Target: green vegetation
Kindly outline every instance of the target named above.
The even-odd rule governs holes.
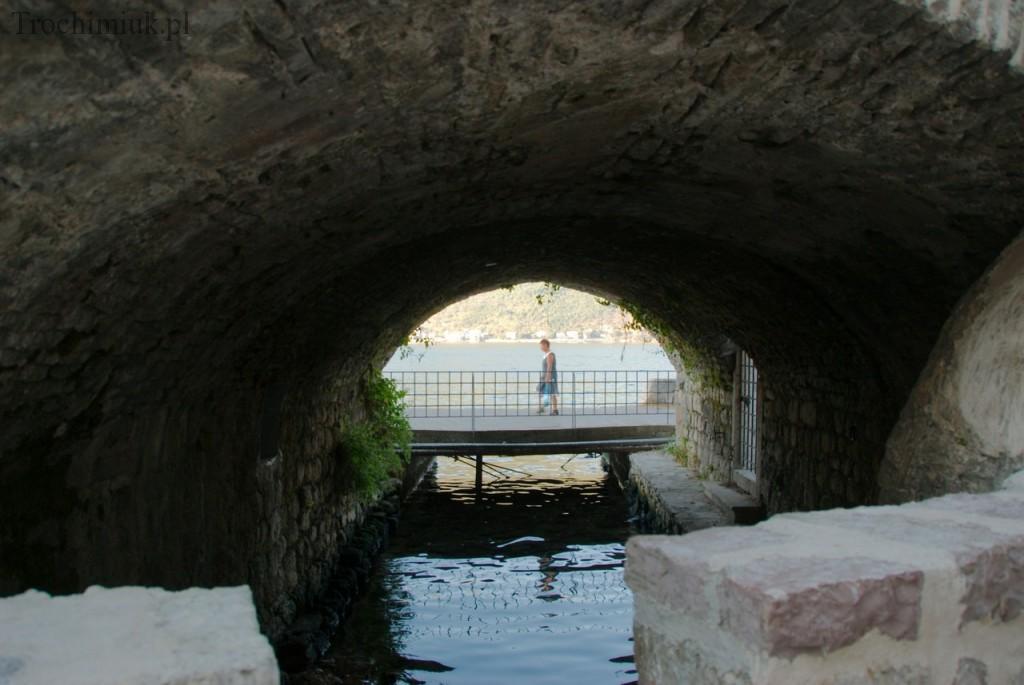
[[[403,466],[411,458],[412,431],[404,413],[402,401],[405,392],[399,390],[391,380],[384,377],[379,370],[374,369],[369,372],[363,383],[363,392],[366,404],[366,419],[350,423],[342,427],[341,443],[342,475],[357,495],[366,499],[376,496],[387,479],[400,475]]]
[[[557,284],[548,282],[544,282],[543,285],[544,288],[542,292],[534,294],[538,305],[543,305],[546,300],[550,302],[560,290],[561,286]]]
[[[614,303],[598,299],[600,304],[613,304],[628,315],[626,329],[651,331],[667,353],[677,355],[690,376],[705,388],[722,388],[728,386],[728,381],[722,375],[722,371],[716,360],[704,349],[690,343],[662,320],[644,309],[628,302],[620,301]]]
[[[498,336],[510,331],[521,333],[568,331],[608,330],[614,332],[623,331],[624,314],[614,308],[602,307],[593,295],[555,284],[535,282],[516,285],[477,295],[453,304],[424,322],[421,327],[435,336],[447,330],[462,330],[481,329]]]
[[[405,359],[412,355],[415,351],[413,345],[416,344],[421,345],[426,349],[437,342],[432,338],[418,329],[405,337],[400,344],[398,349],[401,359]]]
[[[681,465],[685,467],[697,466],[697,459],[690,447],[689,440],[685,437],[681,437],[676,442],[668,443],[664,448],[666,452],[673,456],[676,461]]]
[[[698,480],[717,480],[717,470],[714,465],[706,465],[708,466],[701,467],[698,472]]]

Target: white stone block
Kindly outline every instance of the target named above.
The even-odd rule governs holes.
[[[135,587],[104,588],[95,585],[79,595],[55,596],[32,590],[17,596],[0,599],[0,685],[279,685],[279,672],[271,646],[260,632],[249,586],[206,589],[194,588],[173,592],[157,588]]]
[[[626,581],[635,593],[635,659],[641,685],[668,683],[787,685],[803,683],[914,685],[956,683],[1024,683],[1024,492],[1019,474],[1009,479],[1005,490],[986,494],[957,494],[901,505],[780,515],[754,527],[710,529],[681,536],[633,536],[627,546]]]

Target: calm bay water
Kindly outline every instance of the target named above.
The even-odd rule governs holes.
[[[632,660],[632,597],[623,580],[624,544],[630,533],[627,502],[616,484],[602,470],[598,459],[584,455],[489,457],[487,462],[510,468],[502,477],[488,476],[481,491],[475,490],[473,466],[443,458],[404,507],[400,529],[377,567],[369,589],[335,639],[333,648],[320,667],[345,683],[517,684],[556,684],[619,685],[637,680]],[[416,346],[406,358],[396,355],[384,369],[388,371],[537,371],[542,357],[536,343],[483,343]],[[560,370],[673,370],[666,356],[657,345],[587,344],[555,345]]]
[[[421,345],[412,346],[412,353],[403,359],[398,352],[385,367],[385,371],[427,371],[450,370],[483,371],[501,370],[536,371],[540,368],[541,354],[537,343],[499,343],[453,344],[443,343],[425,347]],[[579,370],[673,370],[672,366],[662,349],[654,344],[608,344],[592,343],[555,345],[551,346],[557,357],[558,367],[562,371]]]
[[[488,481],[480,492],[475,492],[473,468],[444,458],[404,508],[400,529],[376,572],[367,595],[356,607],[323,665],[346,683],[531,684],[579,683],[616,685],[636,681],[631,642],[632,599],[623,579],[624,542],[630,533],[626,501],[616,485],[604,474],[596,457],[547,455],[487,459],[526,473]]]

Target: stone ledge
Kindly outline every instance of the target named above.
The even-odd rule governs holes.
[[[659,520],[658,530],[676,533],[683,533],[730,524],[729,518],[707,498],[701,485],[691,469],[682,466],[670,455],[663,451],[646,451],[629,455],[629,480]]]
[[[748,494],[758,502],[760,497],[759,488],[756,475],[753,471],[746,469],[735,469],[733,472],[733,480],[737,487]]]
[[[906,558],[914,558],[914,548],[941,552],[954,562],[964,589],[956,595],[962,610],[961,621],[988,619],[1006,621],[1016,619],[1024,605],[1024,528],[1019,526],[1017,531],[1008,530],[1006,518],[1024,522],[1024,517],[1013,516],[1017,509],[1024,509],[1024,498],[1007,500],[995,495],[983,496],[954,495],[900,507],[883,507],[819,512],[814,515],[816,525],[826,524],[839,531],[855,532],[875,539],[889,548],[889,543],[896,543],[906,551]],[[991,516],[997,520],[987,525],[978,516]]]
[[[683,537],[693,543],[686,545],[673,544],[683,538],[676,536],[637,536],[630,538],[627,544],[628,563],[625,570],[627,584],[636,592],[645,592],[666,606],[701,616],[707,615],[711,608],[708,592],[714,590],[717,568],[713,562],[718,556],[735,551],[738,546],[748,549],[761,549],[767,555],[772,548],[791,540],[790,536],[758,531],[753,528],[713,528],[690,533]]]
[[[905,564],[883,562],[876,559],[851,557],[844,559],[821,559],[809,567],[807,559],[769,559],[762,563],[727,571],[719,587],[719,604],[724,626],[746,642],[773,656],[791,657],[806,652],[829,652],[850,644],[874,629],[898,640],[916,639],[920,622],[923,573]]]
[[[206,589],[194,588],[173,592],[157,588],[136,587],[102,588],[94,585],[81,594],[55,597],[35,590],[0,600],[0,684],[5,685],[110,685],[194,685],[213,683],[220,685],[277,685],[281,676],[267,639],[260,632],[251,592],[247,586]]]
[[[725,486],[708,481],[702,481],[703,490],[708,499],[724,513],[730,522],[739,525],[751,525],[763,520],[765,516],[764,507],[754,498]]]
[[[649,672],[680,682],[698,682],[698,671],[740,674],[753,683],[807,682],[806,673],[814,673],[815,682],[954,682],[958,673],[987,669],[989,683],[1010,682],[1024,671],[1024,565],[1024,519],[1013,516],[1024,501],[1020,476],[1006,482],[1009,489],[985,495],[954,495],[906,505],[781,515],[751,528],[719,528],[676,537],[634,537],[628,542],[626,580],[636,596],[637,654],[642,683],[651,681]],[[685,656],[657,649],[653,644],[687,644]],[[864,676],[867,672],[894,674],[891,681]]]

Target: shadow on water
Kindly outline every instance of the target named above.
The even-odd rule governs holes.
[[[481,492],[475,492],[473,468],[443,458],[403,509],[401,529],[378,566],[366,596],[358,603],[319,669],[333,683],[561,683],[616,684],[634,681],[631,634],[632,598],[623,581],[624,542],[630,533],[626,501],[615,483],[603,473],[597,458],[548,455],[487,459],[531,474],[487,480]]]

